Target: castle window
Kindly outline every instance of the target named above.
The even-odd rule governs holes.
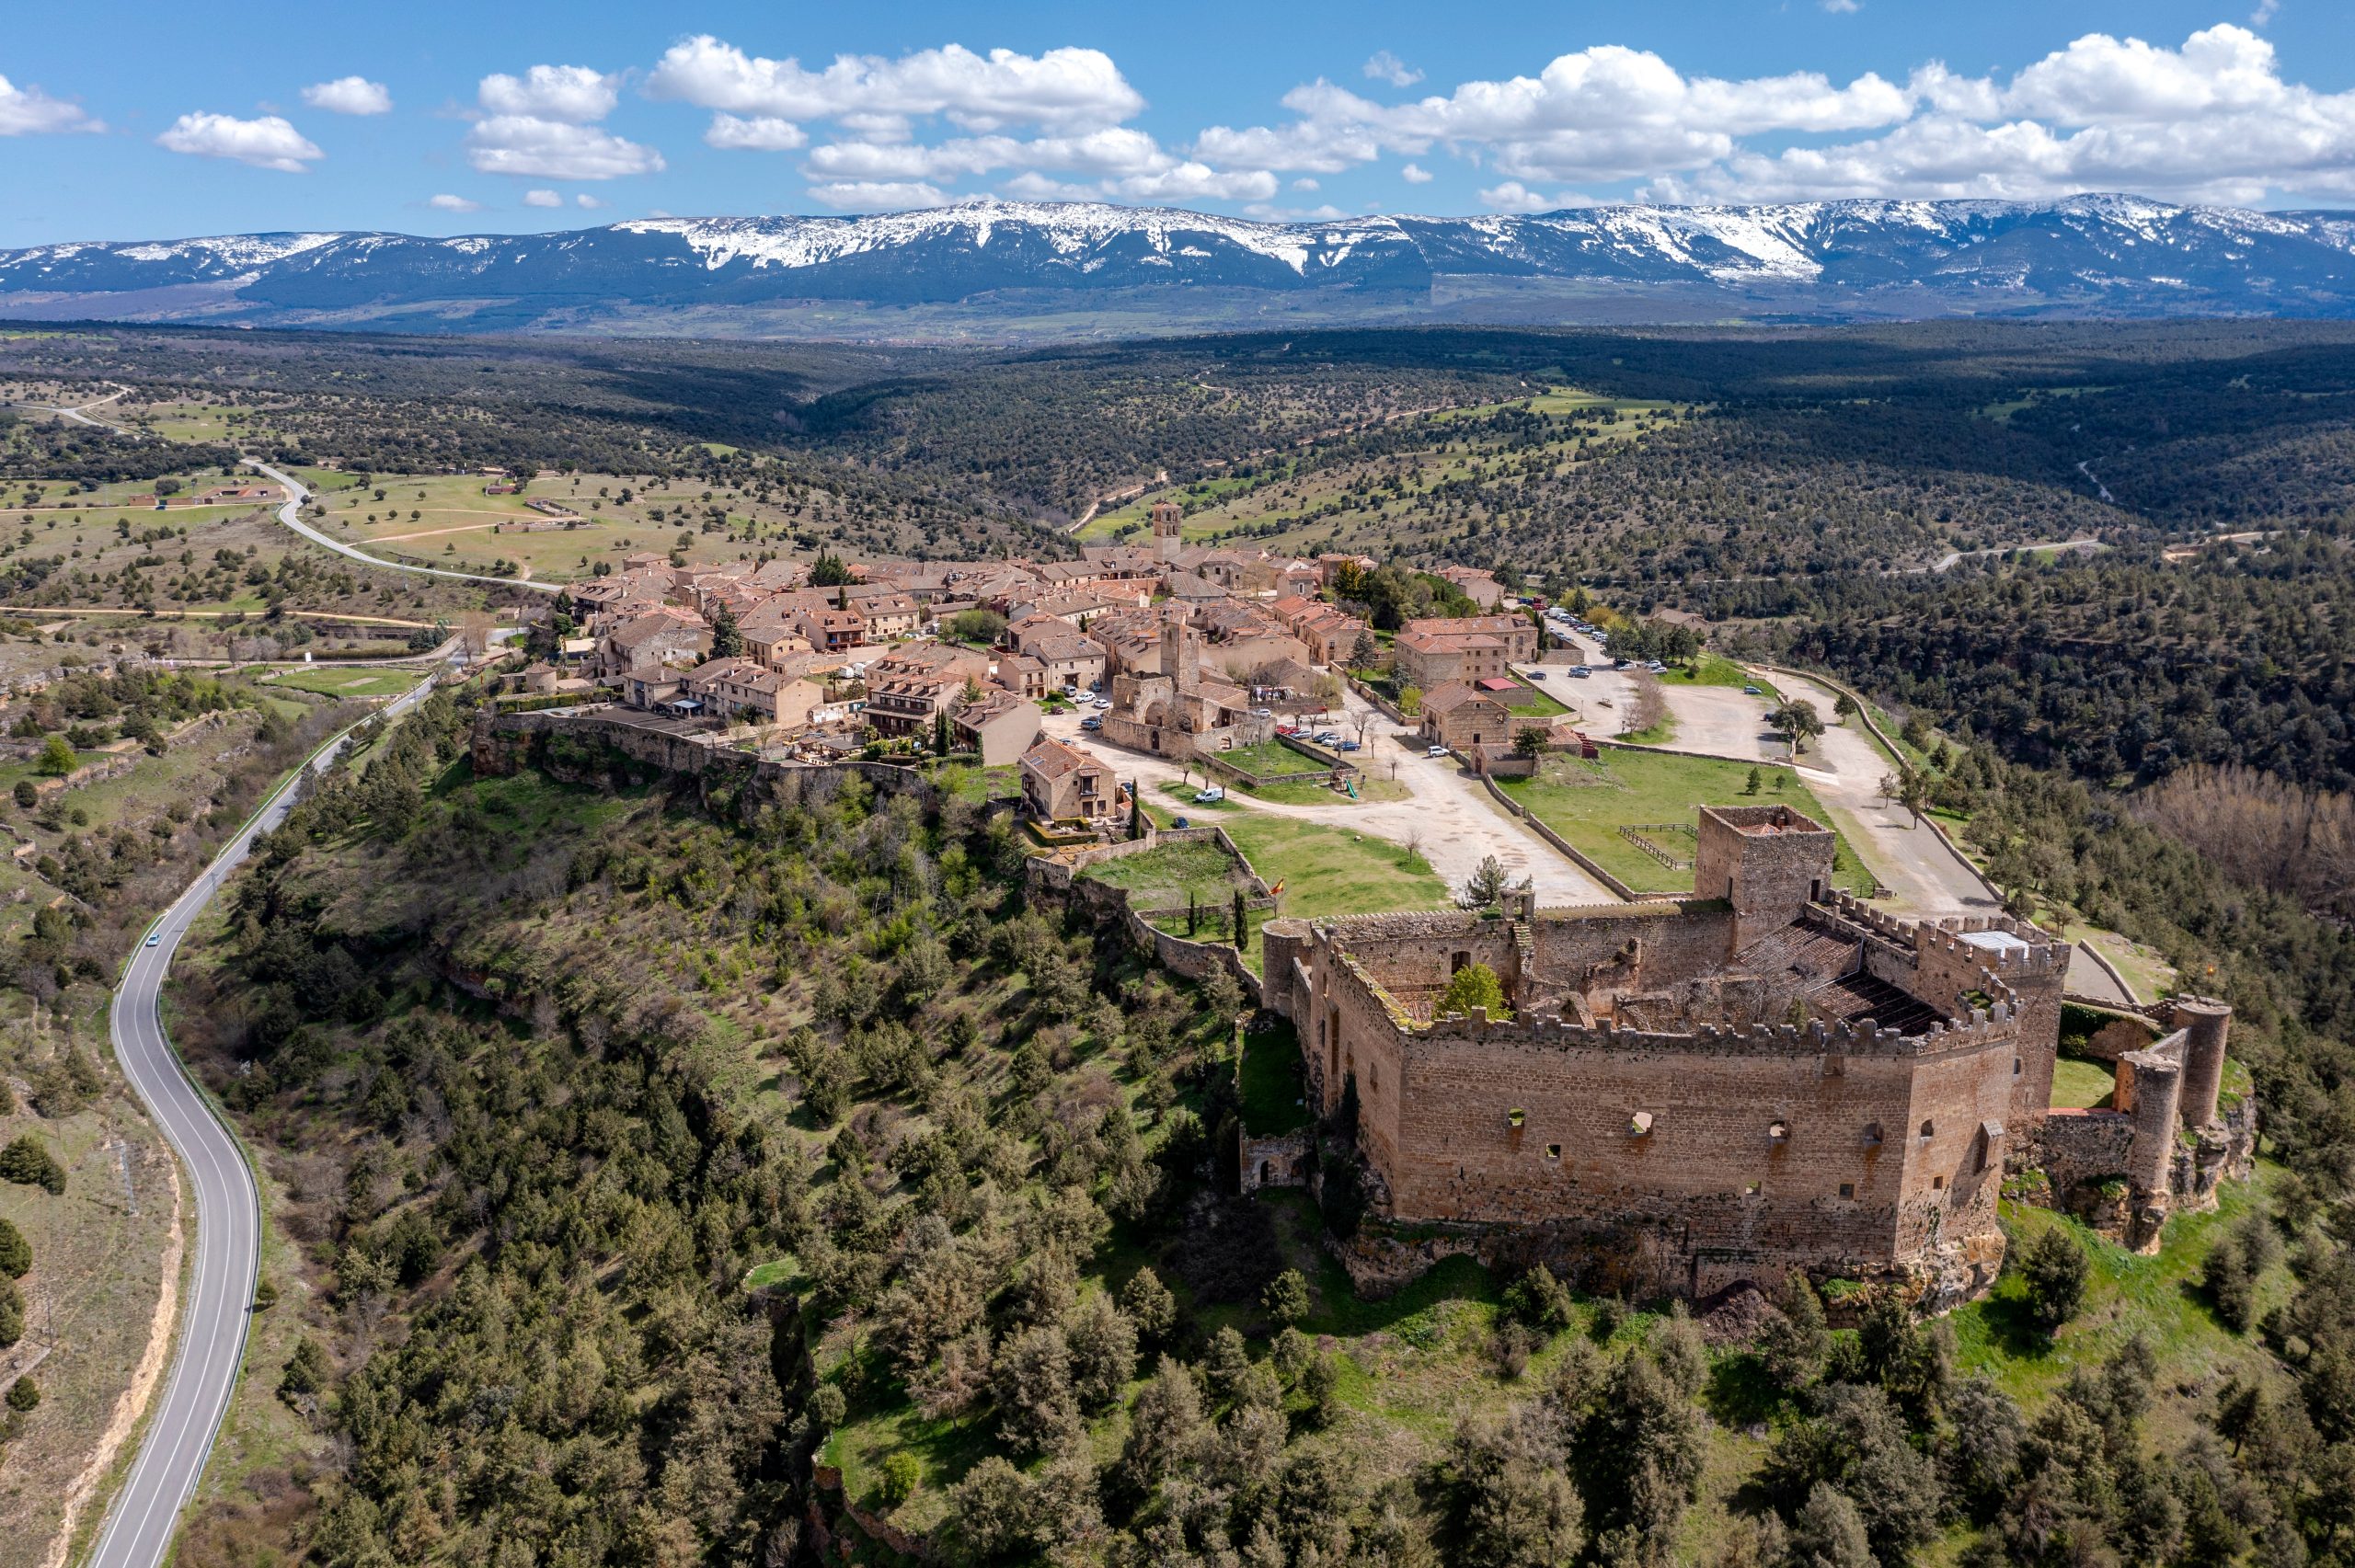
[[[1786,1141],[1789,1136],[1789,1131],[1786,1122],[1777,1120],[1769,1125],[1768,1136],[1771,1141],[1780,1143]]]
[[[2021,1059],[2016,1057],[2012,1066],[2013,1076],[2016,1077],[2021,1076],[2023,1070],[2023,1064]]]
[[[1943,1190],[1945,1186],[1945,1181],[1943,1175],[1933,1175],[1932,1185],[1934,1191]]]
[[[1638,1111],[1632,1114],[1629,1124],[1628,1136],[1636,1138],[1647,1137],[1653,1127],[1654,1118],[1653,1114],[1647,1111]]]
[[[1864,1130],[1864,1143],[1868,1147],[1879,1147],[1885,1139],[1880,1123],[1876,1122],[1867,1124]]]
[[[1471,956],[1468,951],[1455,951],[1451,955],[1450,970],[1451,975],[1463,970],[1468,967]]]
[[[1510,1127],[1515,1131],[1521,1130],[1524,1126],[1525,1113],[1522,1108],[1512,1108],[1508,1110],[1507,1116]]]
[[[1855,1183],[1841,1183],[1838,1189],[1839,1196],[1843,1199],[1853,1199],[1855,1195]]]
[[[1550,1161],[1558,1161],[1562,1154],[1562,1146],[1558,1142],[1546,1145],[1545,1151],[1545,1158]]]
[[[1930,1140],[1935,1135],[1934,1122],[1925,1119],[1921,1125],[1919,1131],[1919,1138],[1924,1140]]]

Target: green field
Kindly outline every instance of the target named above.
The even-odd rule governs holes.
[[[1289,1021],[1277,1020],[1266,1030],[1246,1035],[1238,1078],[1245,1133],[1254,1137],[1288,1133],[1311,1119],[1302,1102],[1304,1089],[1297,1035]]]
[[[1315,759],[1292,749],[1272,738],[1215,753],[1218,760],[1258,778],[1266,778],[1302,773],[1321,773],[1327,770]]]
[[[1138,853],[1098,862],[1086,867],[1081,876],[1128,891],[1132,907],[1141,910],[1180,908],[1190,900],[1223,909],[1234,888],[1244,884],[1246,872],[1213,841],[1182,841],[1161,844]]]
[[[1335,827],[1246,810],[1221,820],[1220,825],[1271,888],[1281,883],[1281,907],[1284,915],[1313,917],[1441,908],[1448,902],[1448,888],[1420,854],[1391,841]]]
[[[423,672],[412,670],[373,670],[354,668],[315,667],[281,673],[272,684],[332,697],[362,699],[397,696],[416,685],[423,677]]]
[[[2114,1071],[2108,1065],[2085,1059],[2062,1057],[2056,1061],[2050,1104],[2055,1107],[2108,1108],[2114,1090]]]
[[[1833,820],[1796,773],[1770,764],[1759,766],[1763,784],[1756,797],[1744,794],[1752,765],[1735,761],[1609,749],[1594,762],[1559,755],[1545,759],[1537,777],[1497,781],[1511,797],[1613,875],[1640,892],[1679,892],[1692,888],[1692,872],[1665,866],[1618,833],[1619,827],[1694,823],[1699,806],[1785,803],[1830,826]],[[1835,881],[1852,892],[1870,893],[1874,882],[1844,837],[1838,838]],[[1653,834],[1654,841],[1689,859],[1693,841],[1683,834]]]

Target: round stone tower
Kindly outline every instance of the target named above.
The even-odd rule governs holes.
[[[2229,1004],[2206,998],[2186,997],[2177,1000],[2173,1011],[2173,1024],[2186,1031],[2181,1118],[2185,1126],[2196,1129],[2211,1124],[2215,1119],[2232,1013]]]

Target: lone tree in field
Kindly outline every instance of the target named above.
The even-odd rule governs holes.
[[[2030,1248],[2023,1267],[2030,1315],[2039,1328],[2050,1336],[2074,1317],[2082,1306],[2089,1264],[2084,1249],[2065,1230],[2057,1225],[2044,1232]]]
[[[1461,907],[1472,910],[1485,909],[1497,903],[1508,885],[1508,874],[1499,859],[1493,853],[1483,858],[1458,895]]]
[[[1536,757],[1548,743],[1549,732],[1545,727],[1538,725],[1525,725],[1517,729],[1514,735],[1513,750],[1518,755]]]
[[[1785,736],[1795,757],[1805,752],[1807,739],[1824,733],[1824,726],[1819,712],[1810,702],[1801,699],[1791,699],[1772,712],[1767,717],[1773,727]]]
[[[47,775],[63,777],[72,773],[77,762],[74,748],[62,735],[51,735],[45,741],[36,762],[37,770]]]

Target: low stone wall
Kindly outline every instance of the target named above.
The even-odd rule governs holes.
[[[1239,1151],[1240,1191],[1245,1196],[1263,1187],[1301,1187],[1308,1185],[1312,1133],[1302,1130],[1281,1135],[1261,1137],[1241,1136]]]
[[[1344,678],[1351,690],[1394,723],[1412,728],[1419,721],[1407,717],[1396,704],[1380,694],[1354,675],[1345,673]]]
[[[1679,900],[1690,897],[1689,892],[1647,892],[1636,890],[1600,865],[1506,793],[1486,773],[1480,775],[1483,785],[1498,803],[1603,886],[1609,892],[1628,902]]]
[[[1038,876],[1040,862],[1032,862],[1033,895],[1053,899],[1098,920],[1120,924],[1139,949],[1150,951],[1161,967],[1185,978],[1200,981],[1221,968],[1237,980],[1253,1007],[1261,1004],[1261,983],[1231,944],[1195,942],[1157,930],[1132,908],[1126,890],[1084,877],[1073,878],[1059,888]]]

